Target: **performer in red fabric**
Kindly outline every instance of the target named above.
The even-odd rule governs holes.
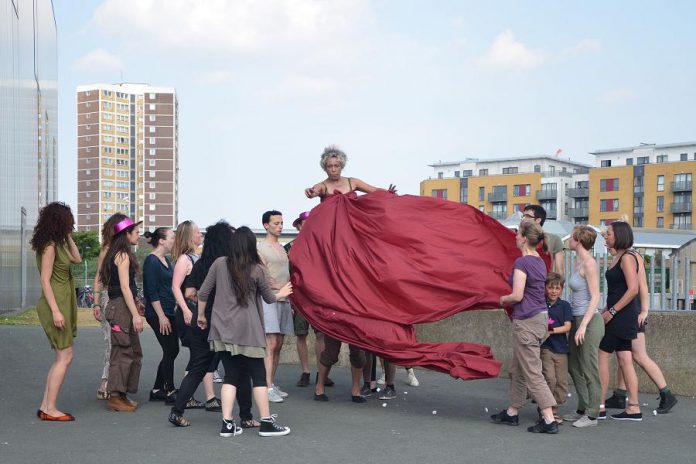
[[[291,299],[313,326],[335,338],[376,353],[397,364],[423,367],[447,373],[456,378],[475,379],[497,377],[501,363],[494,359],[488,346],[466,342],[417,343],[414,324],[438,321],[465,310],[498,308],[499,295],[510,292],[508,277],[514,261],[520,254],[515,244],[514,234],[494,219],[469,206],[432,198],[401,196],[378,190],[360,197],[353,193],[333,195],[327,186],[318,194],[318,184],[306,191],[307,197],[322,195],[323,202],[313,210],[290,253],[294,293]]]

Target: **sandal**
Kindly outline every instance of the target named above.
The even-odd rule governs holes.
[[[256,428],[260,427],[260,423],[252,418],[253,419],[242,420],[241,422],[241,426],[243,429],[252,428]]]
[[[168,421],[174,425],[178,427],[186,427],[190,426],[190,422],[182,415],[179,415],[174,412],[171,412],[168,418]]]
[[[97,395],[96,395],[98,400],[108,400],[110,396],[110,393],[106,391],[102,390],[97,390]]]

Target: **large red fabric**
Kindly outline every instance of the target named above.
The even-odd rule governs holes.
[[[420,366],[449,374],[456,378],[475,379],[496,377],[502,364],[493,357],[489,346],[466,342],[420,343],[416,340],[414,324],[438,321],[465,310],[498,308],[499,297],[512,291],[507,281],[515,258],[521,255],[515,245],[514,234],[496,220],[469,206],[427,197],[398,196],[382,191],[360,196],[353,194],[332,196],[312,210],[290,252],[293,290],[292,303],[317,329],[338,339],[370,351],[400,365]]]

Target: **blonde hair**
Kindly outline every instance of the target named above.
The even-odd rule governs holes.
[[[541,226],[532,221],[523,221],[519,227],[519,232],[521,236],[526,238],[527,242],[530,246],[535,248],[541,241],[545,239],[545,235]]]
[[[178,225],[175,232],[175,242],[172,251],[172,258],[175,260],[184,254],[196,252],[196,245],[193,240],[193,228],[197,225],[192,221],[187,220]]]
[[[578,225],[573,228],[571,235],[574,240],[581,244],[584,249],[589,250],[594,246],[597,236],[596,231],[591,227],[584,225]]]

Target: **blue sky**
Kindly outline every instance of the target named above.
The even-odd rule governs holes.
[[[298,213],[317,204],[303,196],[303,189],[326,177],[317,164],[324,146],[337,143],[350,157],[344,173],[382,187],[394,182],[402,193],[418,194],[419,182],[432,174],[428,164],[441,160],[549,155],[562,147],[564,157],[592,164],[590,151],[603,148],[696,140],[694,128],[696,32],[696,2],[505,1],[309,0],[107,0],[103,1],[54,2],[58,30],[60,198],[76,205],[75,87],[80,84],[126,81],[176,87],[180,101],[180,220],[191,219],[204,226],[222,217],[237,225],[260,227],[260,215],[269,208],[285,212],[287,228]]]

